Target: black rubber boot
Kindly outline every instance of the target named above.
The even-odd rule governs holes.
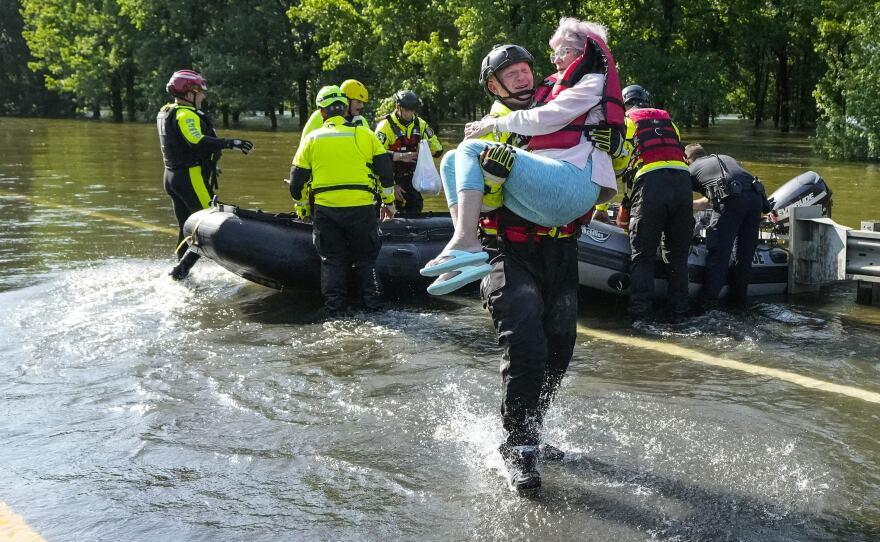
[[[511,446],[505,443],[499,447],[499,451],[504,459],[506,464],[512,485],[521,496],[535,496],[539,491],[542,483],[538,467],[538,446]]]
[[[199,259],[201,256],[190,248],[186,252],[181,258],[175,267],[173,267],[169,274],[173,280],[178,281],[182,280],[187,277],[191,269]]]
[[[565,452],[558,448],[549,444],[544,443],[539,446],[539,456],[541,460],[546,461],[562,461],[565,456]]]
[[[357,284],[360,303],[365,310],[372,311],[377,311],[383,308],[381,289],[379,278],[374,266],[357,266],[353,269]]]

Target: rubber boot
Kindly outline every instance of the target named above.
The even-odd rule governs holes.
[[[538,446],[514,446],[504,443],[498,448],[508,470],[511,484],[521,496],[531,496],[536,494],[540,489],[542,483],[540,474],[538,470]]]
[[[542,443],[539,447],[539,456],[541,460],[548,461],[562,461],[565,456],[565,452],[558,448],[550,444]]]
[[[348,275],[345,267],[330,264],[324,261],[321,267],[321,285],[322,295],[324,299],[324,307],[327,314],[335,317],[344,314],[347,307],[347,287]]]
[[[354,267],[354,272],[361,301],[364,308],[369,311],[376,311],[382,309],[381,287],[378,275],[374,266],[364,267]]]
[[[191,269],[199,259],[201,256],[190,247],[179,260],[176,266],[173,267],[169,274],[173,280],[178,281],[182,280],[187,277]]]

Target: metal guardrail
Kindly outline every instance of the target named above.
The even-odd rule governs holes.
[[[857,230],[850,230],[847,235],[846,260],[846,271],[848,279],[864,280],[880,282],[880,232]]]
[[[821,216],[821,206],[791,208],[789,250],[791,254],[789,269],[789,293],[793,294],[816,291],[824,285],[843,280],[857,280],[857,302],[880,306],[880,231],[854,230]],[[862,222],[863,226],[872,226],[878,223]]]

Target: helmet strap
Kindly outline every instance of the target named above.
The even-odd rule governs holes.
[[[409,121],[404,120],[399,114],[399,111],[395,110],[395,117],[400,124],[404,126],[407,126],[413,122],[415,118],[415,113],[413,116]]]
[[[534,85],[529,89],[516,92],[513,92],[504,85],[502,81],[496,76],[494,80],[508,95],[503,98],[490,92],[491,95],[510,109],[524,109],[529,106],[534,96],[536,89]],[[514,101],[508,102],[508,100],[516,100]]]
[[[178,94],[174,96],[176,99],[181,101],[195,108],[196,108],[195,101],[195,99],[191,100],[189,100],[185,97],[192,92],[195,94],[192,90],[186,92],[186,93],[182,95]]]

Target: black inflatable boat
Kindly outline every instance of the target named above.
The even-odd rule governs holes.
[[[320,261],[312,241],[312,226],[289,214],[272,214],[244,209],[216,202],[212,207],[193,214],[186,223],[184,228],[186,235],[192,235],[192,243],[201,255],[209,258],[228,270],[250,281],[277,289],[319,287]],[[420,276],[419,270],[440,252],[451,237],[454,230],[449,215],[428,213],[418,218],[398,218],[381,223],[380,232],[382,246],[377,262],[377,269],[384,282],[428,283],[432,280]]]
[[[827,184],[817,173],[809,171],[786,182],[769,196],[774,206],[763,228],[765,238],[757,246],[753,259],[752,274],[748,291],[749,296],[784,294],[787,290],[788,278],[788,252],[779,246],[777,240],[788,234],[788,219],[791,207],[814,205],[822,205],[823,216],[830,217],[832,204],[831,191]],[[581,285],[607,292],[623,294],[628,293],[629,282],[630,245],[628,234],[614,225],[594,221],[585,227],[579,241],[579,281]],[[708,252],[705,243],[705,227],[711,219],[712,210],[698,213],[688,261],[689,292],[692,296],[698,293],[704,281],[705,265]],[[658,257],[655,273],[655,295],[665,296],[667,283],[665,269]]]
[[[184,229],[198,252],[245,279],[276,289],[318,287],[320,261],[312,243],[312,226],[288,214],[269,214],[215,202],[211,208],[197,212],[188,219]],[[415,218],[397,218],[380,224],[380,235],[383,244],[377,262],[377,269],[383,281],[425,286],[432,280],[421,276],[418,271],[441,251],[454,232],[449,214],[428,213]],[[578,241],[579,281],[582,286],[617,294],[626,294],[629,286],[630,245],[627,233],[613,225],[595,221],[584,227]],[[771,195],[775,207],[767,224],[771,236],[786,232],[789,209],[793,206],[819,204],[830,217],[831,190],[817,173],[807,172],[787,182]],[[755,296],[785,293],[787,287],[788,255],[784,249],[769,241],[760,243],[755,253],[749,295]],[[707,252],[698,220],[689,257],[690,294],[695,294],[702,285]],[[665,295],[666,279],[663,263],[658,261],[655,276],[656,294]]]

